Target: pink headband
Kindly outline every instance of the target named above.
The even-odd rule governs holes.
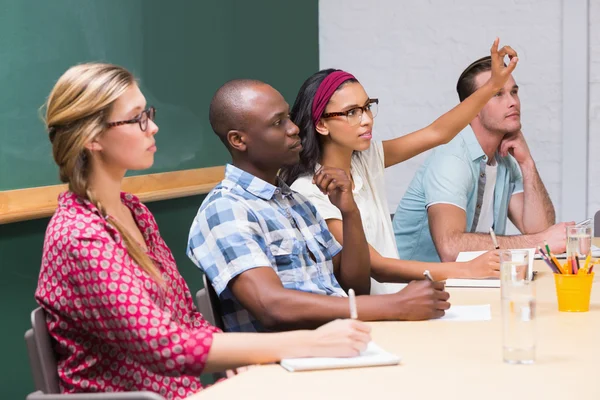
[[[325,77],[318,88],[312,104],[312,112],[313,122],[316,127],[324,111],[327,104],[332,96],[339,87],[340,85],[349,80],[356,78],[351,74],[341,70],[336,70]]]

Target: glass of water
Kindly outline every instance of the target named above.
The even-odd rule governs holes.
[[[592,227],[589,225],[585,225],[581,226],[570,226],[566,228],[567,243],[566,247],[567,261],[572,260],[572,256],[576,256],[575,263],[579,262],[579,267],[583,267],[588,256],[591,256],[592,234]]]
[[[529,272],[529,250],[505,250],[500,252],[501,295],[502,305],[503,339],[503,356],[504,362],[512,364],[532,364],[535,360],[536,335],[535,328],[535,318],[536,296],[534,283]]]

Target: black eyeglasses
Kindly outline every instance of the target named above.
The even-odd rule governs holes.
[[[156,113],[155,107],[151,106],[143,111],[137,116],[132,119],[128,120],[107,123],[108,127],[120,126],[121,125],[139,123],[140,129],[145,132],[148,126],[148,120],[154,121]]]
[[[373,99],[369,99],[366,105],[360,107],[356,107],[346,111],[342,112],[338,112],[324,113],[321,118],[329,118],[339,116],[344,116],[347,120],[350,125],[356,125],[360,123],[365,112],[373,119],[377,114],[378,108],[378,104],[379,100],[377,98]]]

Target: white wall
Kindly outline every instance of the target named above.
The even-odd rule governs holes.
[[[362,82],[370,96],[381,98],[374,131],[378,139],[386,139],[405,134],[425,126],[458,103],[455,87],[458,76],[469,63],[487,54],[495,36],[501,37],[501,45],[509,44],[518,50],[520,61],[514,76],[520,87],[523,129],[539,171],[556,207],[559,216],[563,215],[561,208],[562,142],[562,48],[562,0],[508,0],[501,2],[494,0],[319,0],[320,68],[336,67],[350,71]],[[590,20],[590,146],[599,150],[590,152],[590,169],[589,214],[600,207],[600,179],[594,179],[600,172],[600,139],[593,135],[600,130],[600,0],[590,0],[589,16]],[[388,200],[391,210],[395,209],[425,154],[387,170]]]
[[[600,209],[600,0],[590,0],[589,11],[589,57],[590,61],[589,66],[589,131],[589,155],[588,159],[589,169],[588,179],[589,183],[588,200],[588,208],[590,215]]]

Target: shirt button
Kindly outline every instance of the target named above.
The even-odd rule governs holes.
[[[481,173],[480,176],[482,178],[486,177],[485,176],[485,173]]]
[[[482,206],[478,204],[476,207],[478,209],[482,208],[480,207]]]

